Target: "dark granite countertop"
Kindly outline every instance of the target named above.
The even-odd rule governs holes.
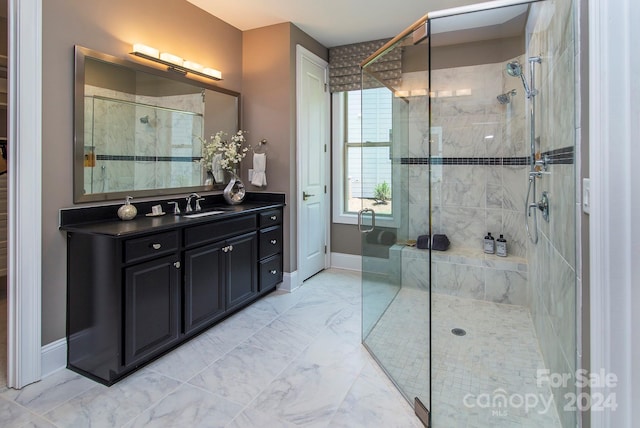
[[[279,208],[285,206],[283,194],[278,194],[255,192],[257,193],[248,193],[244,203],[237,205],[226,205],[219,195],[206,196],[202,204],[203,211],[209,211],[218,208],[226,212],[218,214],[196,218],[188,218],[183,215],[175,215],[170,212],[162,216],[150,217],[145,214],[151,212],[151,205],[161,204],[165,212],[169,210],[167,200],[149,201],[137,203],[133,201],[138,211],[138,215],[132,220],[122,221],[117,216],[117,210],[121,204],[93,207],[60,209],[60,230],[70,232],[105,235],[118,237],[159,231],[231,218],[240,215],[272,208]]]

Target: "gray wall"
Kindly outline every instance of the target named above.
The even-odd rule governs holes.
[[[268,138],[268,187],[261,190],[286,193],[284,234],[289,243],[284,249],[284,269],[288,272],[296,270],[295,197],[296,190],[295,173],[295,47],[298,42],[324,59],[328,58],[328,50],[289,22],[244,33],[183,0],[165,0],[161,3],[153,0],[90,2],[75,0],[43,1],[43,134],[42,257],[42,343],[46,344],[64,337],[66,306],[66,236],[58,230],[58,209],[72,206],[73,104],[73,46],[76,44],[127,59],[133,43],[143,43],[221,70],[224,80],[217,85],[242,93],[243,121],[242,128],[249,131],[249,142],[254,145],[262,138]],[[249,158],[243,165],[243,178],[251,162]]]
[[[43,67],[42,190],[42,343],[46,344],[64,337],[66,309],[66,243],[64,234],[58,230],[58,212],[60,208],[73,206],[72,189],[73,122],[73,46],[77,44],[126,59],[134,42],[150,45],[221,70],[225,79],[218,85],[238,92],[242,91],[242,32],[183,0],[165,0],[160,3],[153,0],[116,0],[93,2],[78,0],[43,1]]]
[[[284,248],[284,272],[292,272],[297,269],[296,198],[297,191],[296,170],[296,44],[300,44],[320,57],[327,60],[328,50],[291,23],[283,23],[244,32],[243,37],[243,104],[244,128],[250,131],[250,140],[254,145],[262,138],[267,138],[267,176],[268,186],[264,189],[259,189],[249,185],[249,190],[285,193],[286,204],[284,218],[284,241],[289,243]],[[251,162],[244,162],[242,176],[247,177],[246,170],[251,166]]]

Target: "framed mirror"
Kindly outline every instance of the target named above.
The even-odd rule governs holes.
[[[74,142],[74,202],[103,201],[121,199],[125,196],[156,196],[224,188],[225,182],[217,182],[200,161],[203,141],[220,130],[230,135],[240,130],[240,94],[197,80],[189,79],[178,73],[157,69],[81,47],[75,46]]]

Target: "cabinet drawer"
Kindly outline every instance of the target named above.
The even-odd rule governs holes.
[[[279,226],[266,229],[260,231],[260,250],[259,255],[260,259],[263,259],[281,252],[282,250],[282,228]]]
[[[282,264],[282,259],[280,255],[276,255],[260,262],[260,278],[259,291],[264,291],[283,281]]]
[[[139,238],[131,239],[124,241],[124,262],[127,263],[143,260],[154,256],[176,251],[179,247],[178,234],[177,230],[168,232],[155,234]]]
[[[189,247],[215,241],[222,240],[228,237],[255,230],[256,226],[256,215],[251,215],[227,220],[213,222],[185,229],[185,246]]]
[[[259,222],[261,228],[267,227],[282,223],[282,210],[276,209],[277,210],[272,210],[261,213],[259,216],[260,219]]]

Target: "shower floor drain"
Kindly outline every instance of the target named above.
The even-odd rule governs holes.
[[[466,335],[466,331],[463,329],[459,328],[455,328],[451,330],[451,333],[457,336],[464,336]]]

